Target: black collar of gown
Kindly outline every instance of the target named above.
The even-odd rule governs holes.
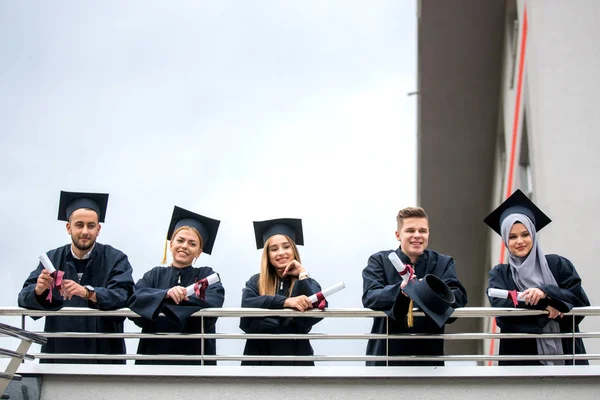
[[[426,250],[418,257],[415,263],[412,262],[408,255],[407,255],[402,251],[401,247],[399,247],[396,252],[403,264],[408,264],[412,266],[416,265],[417,264],[423,260],[426,259]]]

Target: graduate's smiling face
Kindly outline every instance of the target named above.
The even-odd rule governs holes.
[[[69,221],[66,225],[67,231],[72,238],[72,242],[75,248],[84,254],[94,245],[101,229],[101,226],[98,221],[98,214],[90,209],[82,208],[74,211],[69,217]]]
[[[518,257],[526,257],[530,252],[532,248],[533,242],[532,238],[529,232],[523,224],[517,221],[512,227],[508,239],[508,248],[511,254]]]
[[[418,218],[404,218],[402,224],[396,232],[396,236],[400,244],[402,252],[408,256],[411,260],[414,263],[419,256],[427,249],[429,232],[428,218]]]
[[[278,234],[272,236],[268,239],[266,244],[268,251],[269,263],[274,266],[279,276],[281,276],[287,265],[296,258],[295,257],[293,245],[290,239],[286,236]]]
[[[192,264],[195,258],[199,257],[202,251],[200,241],[198,235],[190,229],[183,228],[175,232],[173,237],[170,242],[170,247],[173,259],[172,265],[179,268],[186,267]]]

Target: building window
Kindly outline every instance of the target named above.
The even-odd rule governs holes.
[[[519,179],[518,184],[520,189],[530,198],[532,198],[533,192],[533,179],[530,158],[527,123],[526,113],[524,109],[520,151],[518,170],[519,175],[518,179]]]
[[[519,33],[519,22],[518,13],[516,11],[508,13],[507,21],[507,29],[509,41],[510,59],[512,64],[511,66],[510,89],[514,89],[517,63],[518,50],[519,44],[518,45]]]
[[[496,182],[499,182],[497,193],[498,198],[498,202],[494,204],[501,204],[505,200],[504,193],[504,185],[506,184],[507,170],[507,159],[506,144],[504,126],[503,120],[502,116],[499,120],[499,125],[497,139],[497,169]]]

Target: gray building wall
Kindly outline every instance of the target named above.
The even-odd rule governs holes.
[[[525,398],[546,400],[567,397],[576,390],[580,398],[591,399],[600,398],[597,388],[600,381],[598,376],[576,377],[494,377],[490,376],[454,377],[416,377],[406,378],[406,374],[412,375],[410,370],[398,371],[396,376],[385,378],[321,378],[299,374],[284,378],[247,378],[159,377],[110,377],[95,376],[77,377],[75,387],[73,376],[45,376],[41,400],[72,398],[75,390],[78,397],[90,400],[103,399],[160,399],[169,398],[190,399],[194,398],[211,399],[263,399],[267,398],[292,399],[378,399],[396,399],[400,398],[421,399],[499,399],[504,400]]]
[[[600,290],[594,281],[599,275],[595,247],[596,223],[600,221],[600,209],[596,206],[600,191],[598,181],[600,162],[597,154],[600,143],[600,114],[597,109],[600,104],[600,82],[596,76],[600,68],[600,50],[597,43],[600,38],[600,2],[593,0],[566,2],[558,0],[520,0],[516,2],[519,21],[518,53],[522,52],[520,39],[523,33],[524,11],[526,7],[528,22],[521,111],[516,152],[515,179],[512,189],[521,188],[531,193],[534,201],[554,221],[539,234],[543,252],[561,254],[572,261],[582,278],[584,287],[593,305],[600,304]],[[503,154],[509,159],[514,117],[517,81],[511,89],[511,29],[506,29],[502,81],[500,135],[498,142],[496,181],[492,208],[499,203],[498,193],[506,193],[509,162],[503,163]],[[499,261],[501,244],[499,236],[490,234],[491,240],[490,258],[492,266]],[[583,331],[600,331],[600,320],[588,317],[581,326]],[[600,344],[590,339],[585,341],[588,353],[600,353]],[[529,161],[531,167],[529,178],[524,167],[518,164]],[[507,16],[511,13],[509,1]]]
[[[494,153],[496,146],[505,5],[505,0],[470,0],[452,1],[422,0],[420,4],[418,58],[419,65],[418,202],[428,212],[431,233],[429,248],[452,256],[456,262],[458,276],[468,291],[468,306],[482,306],[485,300],[482,278],[488,268],[487,230],[481,221],[489,208],[490,196],[493,187]],[[445,351],[450,354],[474,354],[482,352],[482,341],[477,340],[446,342]],[[450,332],[468,332],[481,331],[485,325],[481,319],[463,319],[447,327]]]
[[[596,202],[600,190],[596,182],[600,169],[597,153],[600,129],[600,83],[593,74],[600,69],[600,51],[597,45],[600,34],[600,2],[593,0],[564,1],[558,0],[505,0],[495,1],[459,0],[451,2],[420,0],[419,36],[418,201],[429,213],[431,225],[430,247],[455,256],[459,276],[467,286],[470,306],[487,305],[484,293],[489,269],[498,263],[504,250],[500,238],[482,223],[483,218],[516,188],[522,188],[555,221],[539,234],[543,250],[547,253],[558,253],[570,259],[579,271],[592,304],[600,304],[600,291],[593,282],[597,276],[595,254],[595,223],[600,220]],[[508,183],[518,81],[518,64],[522,37],[525,5],[528,13],[528,26],[512,185],[508,188]],[[588,317],[581,326],[584,331],[600,331],[600,321]],[[587,338],[588,353],[600,353],[600,344]],[[452,353],[471,352],[475,348],[470,345],[451,349]],[[451,330],[471,330],[474,326],[456,325]],[[490,342],[479,349],[487,354]]]

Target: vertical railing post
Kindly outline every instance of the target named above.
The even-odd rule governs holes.
[[[390,317],[386,316],[386,366],[389,366],[389,318]]]
[[[25,330],[25,323],[26,325],[25,318],[26,318],[24,314],[21,314],[21,329]],[[24,358],[22,361],[21,359],[21,363],[24,363],[25,362]]]
[[[204,365],[204,315],[202,314],[200,318],[201,318],[201,365]]]
[[[572,345],[573,365],[575,365],[576,343],[575,333],[576,327],[575,322],[575,314],[573,314],[572,317]]]

